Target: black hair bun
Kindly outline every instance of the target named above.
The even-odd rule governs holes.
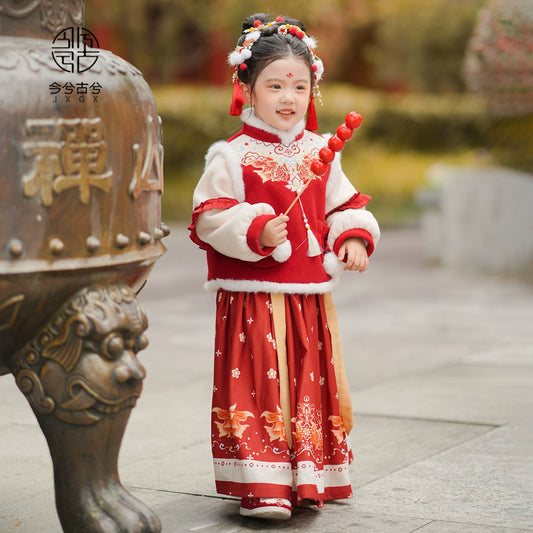
[[[243,32],[253,27],[256,20],[260,20],[264,25],[275,20],[269,15],[264,13],[256,13],[249,16],[244,20],[242,27]],[[281,16],[284,22],[283,23],[289,24],[300,27],[305,33],[306,30],[302,22],[294,18],[285,16]]]
[[[257,13],[247,17],[244,21],[242,26],[242,30],[243,32],[253,27],[256,20],[260,20],[263,24],[270,22],[271,18],[268,14],[262,13]]]

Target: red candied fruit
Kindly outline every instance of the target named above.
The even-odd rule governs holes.
[[[328,165],[324,162],[320,160],[317,159],[312,161],[311,165],[311,169],[313,173],[317,175],[322,176],[326,173],[328,169]]]
[[[336,131],[336,135],[343,141],[347,141],[351,139],[353,135],[353,128],[350,127],[345,124],[342,124],[342,125],[338,127]]]
[[[358,113],[354,111],[351,111],[351,112],[347,114],[345,118],[345,122],[347,126],[353,129],[355,129],[359,128],[362,122],[362,116]]]
[[[328,145],[333,151],[338,152],[339,152],[344,148],[345,142],[341,139],[335,135],[333,135],[328,141]]]
[[[326,163],[331,163],[335,157],[335,153],[330,147],[326,146],[319,151],[319,156],[322,161]]]

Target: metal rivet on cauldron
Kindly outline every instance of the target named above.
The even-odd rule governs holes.
[[[129,242],[129,238],[125,235],[121,233],[119,233],[116,237],[115,242],[117,247],[120,248],[124,248],[128,246],[130,241]]]
[[[97,237],[93,236],[89,236],[86,240],[86,247],[89,252],[95,252],[100,248],[101,244],[100,240]]]
[[[23,244],[20,240],[16,239],[11,239],[8,244],[8,248],[10,253],[13,257],[19,257],[23,254],[24,248]]]
[[[160,228],[163,232],[165,237],[169,235],[170,234],[170,230],[168,226],[163,222],[160,222]]]
[[[141,245],[145,245],[151,242],[151,237],[149,233],[141,231],[138,235],[138,241]]]
[[[54,238],[50,240],[49,246],[50,252],[54,254],[54,255],[58,255],[62,253],[64,251],[65,247],[64,243],[58,238]]]
[[[161,239],[165,236],[163,230],[159,228],[154,228],[154,236],[156,240],[160,240]]]

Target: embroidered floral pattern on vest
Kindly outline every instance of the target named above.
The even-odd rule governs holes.
[[[297,191],[306,183],[314,179],[320,179],[320,177],[311,172],[310,167],[313,158],[310,154],[306,154],[301,160],[291,161],[287,161],[280,164],[277,160],[272,157],[255,153],[249,153],[244,156],[241,163],[245,166],[251,166],[264,183],[270,181],[282,181],[287,183],[287,186],[290,190]]]

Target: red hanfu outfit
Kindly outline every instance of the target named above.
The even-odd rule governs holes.
[[[379,228],[372,214],[364,208],[370,198],[357,192],[343,173],[337,156],[326,176],[318,177],[309,170],[310,164],[327,141],[323,137],[305,130],[303,121],[289,131],[278,131],[256,117],[252,108],[244,111],[242,130],[226,142],[215,143],[207,153],[205,171],[195,191],[191,238],[207,252],[208,270],[207,289],[217,291],[215,358],[212,421],[212,448],[217,492],[240,497],[287,498],[297,503],[305,498],[314,500],[321,505],[324,500],[346,498],[352,495],[348,469],[351,457],[347,437],[352,425],[352,411],[345,377],[335,312],[329,291],[337,284],[343,266],[335,256],[346,237],[364,238],[370,255],[379,237]],[[275,248],[261,248],[259,236],[267,221],[284,212],[307,182],[308,187],[289,213],[288,242]]]

